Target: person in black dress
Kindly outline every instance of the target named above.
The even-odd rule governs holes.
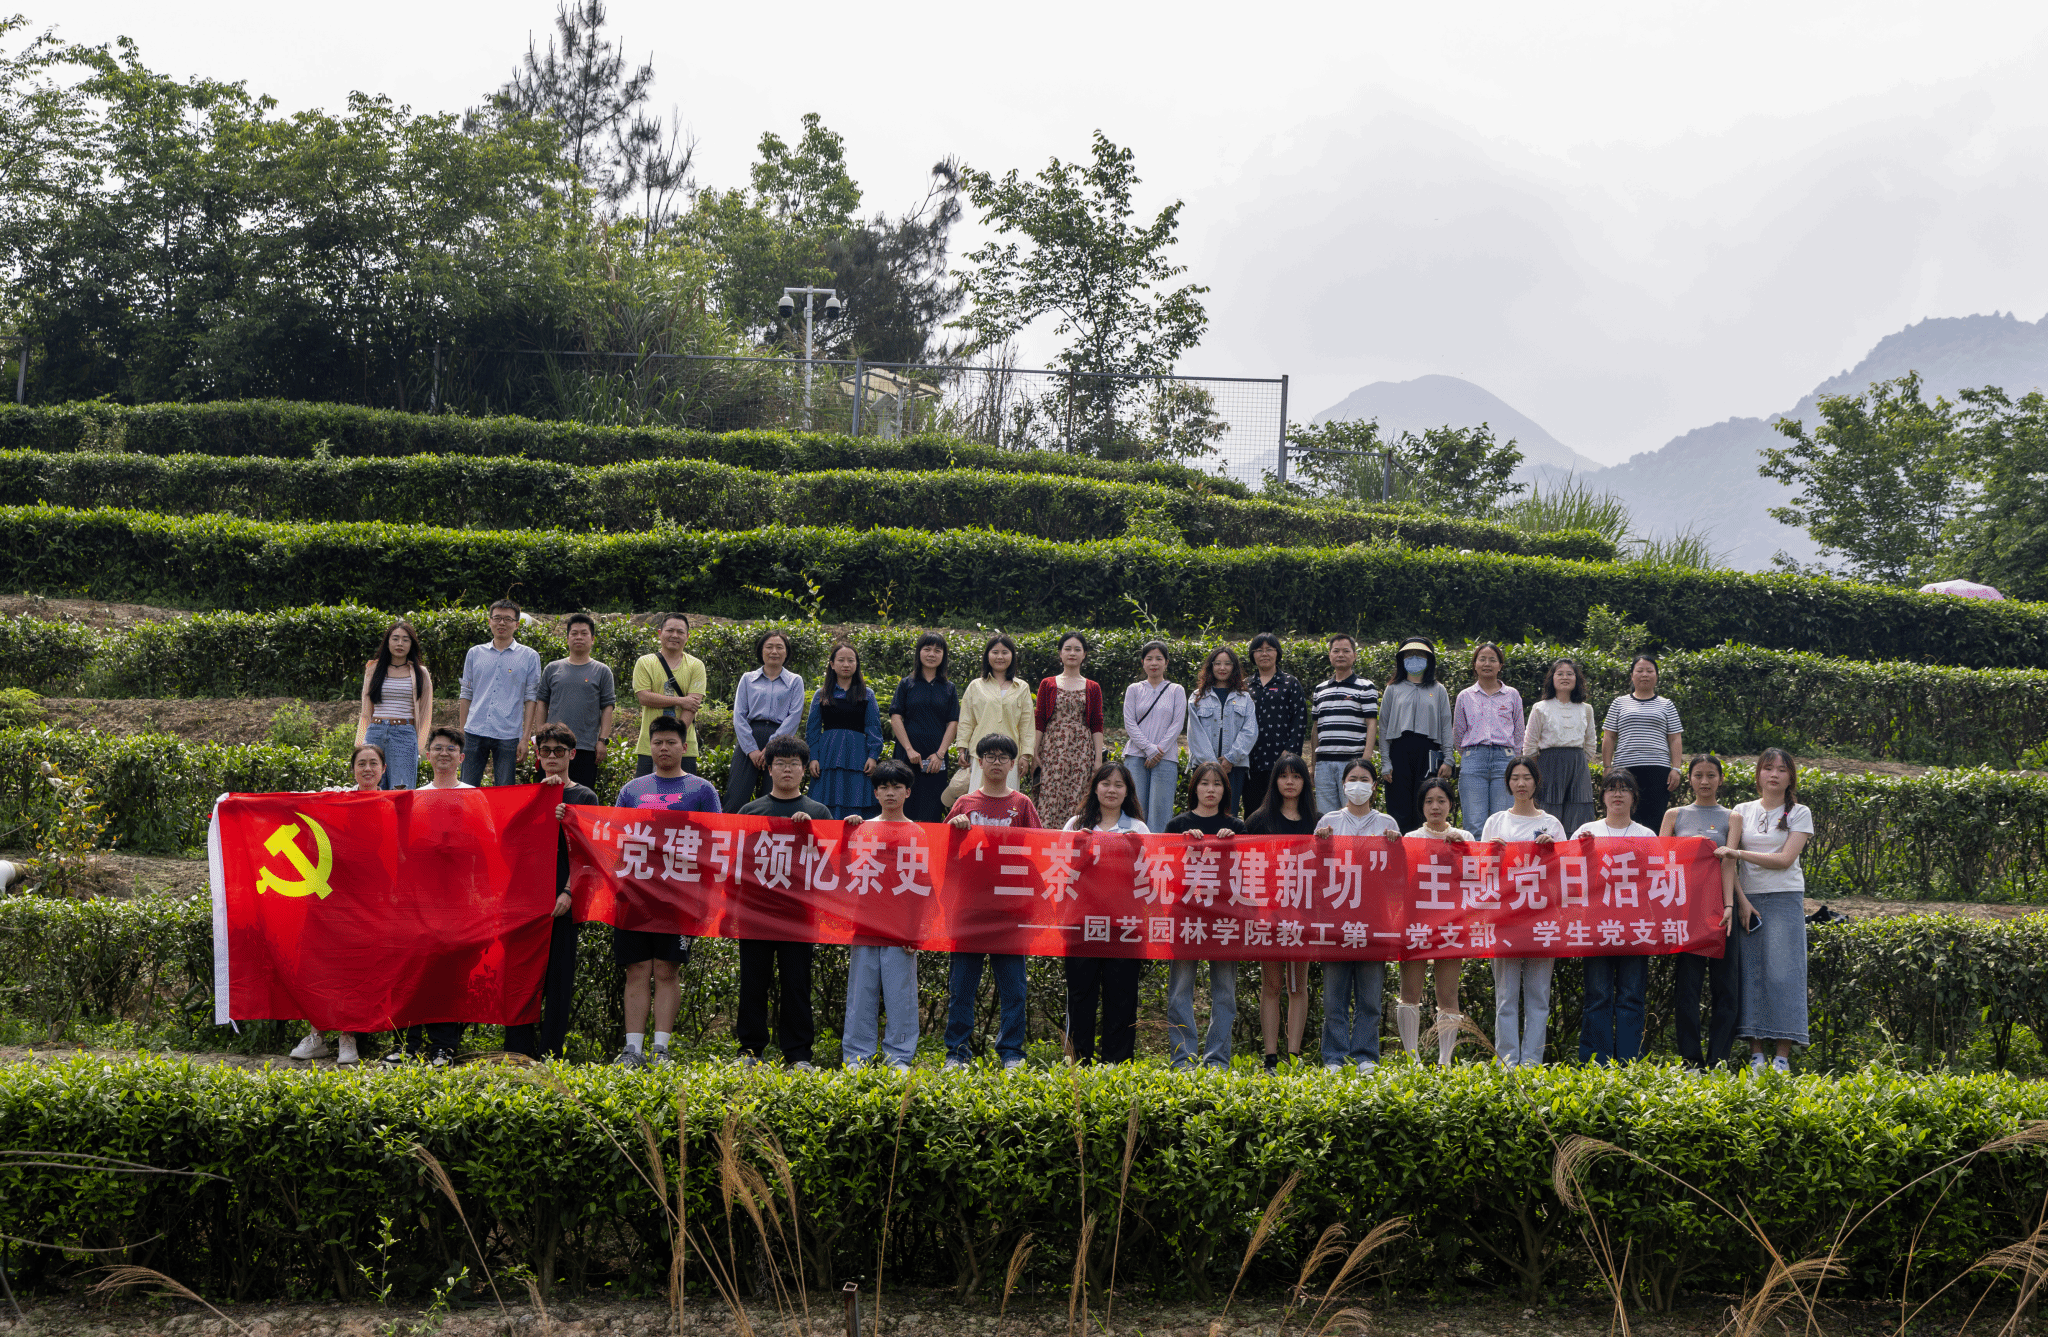
[[[890,707],[890,725],[897,743],[897,756],[917,771],[917,782],[905,807],[905,815],[914,822],[938,822],[945,818],[943,796],[949,776],[945,761],[957,734],[960,711],[958,692],[945,675],[950,650],[943,636],[928,632],[921,636],[914,650],[912,674],[899,682]]]
[[[1276,762],[1282,755],[1302,753],[1308,722],[1308,695],[1299,680],[1281,669],[1282,647],[1276,635],[1264,631],[1253,638],[1247,650],[1255,669],[1247,678],[1247,689],[1254,705],[1258,736],[1251,751],[1243,793],[1243,811],[1251,813],[1263,804]]]

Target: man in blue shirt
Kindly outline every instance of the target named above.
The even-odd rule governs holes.
[[[464,661],[457,705],[459,726],[466,738],[461,775],[464,784],[480,785],[487,763],[492,767],[496,785],[515,784],[517,767],[524,759],[543,667],[537,652],[514,641],[522,612],[511,600],[499,600],[489,607],[490,642],[469,648]]]

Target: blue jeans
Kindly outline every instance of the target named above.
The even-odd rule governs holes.
[[[974,1058],[970,1044],[984,957],[978,953],[951,953],[948,1020],[944,1041],[948,1057],[969,1063]],[[1001,1060],[1023,1059],[1026,1028],[1026,975],[1024,955],[988,954],[1002,1014],[996,1049]]]
[[[365,742],[383,748],[386,770],[380,788],[386,790],[415,788],[418,780],[418,737],[415,725],[408,722],[402,723],[373,721],[365,731]]]
[[[1331,961],[1322,964],[1324,1013],[1322,1056],[1325,1065],[1378,1061],[1385,975],[1384,962]]]
[[[850,950],[846,1011],[842,1035],[842,1062],[849,1068],[865,1062],[877,1054],[879,1014],[886,1009],[887,1025],[878,1042],[881,1054],[891,1064],[910,1064],[915,1058],[919,1024],[916,953],[896,946],[852,946]]]
[[[498,739],[470,733],[465,736],[464,752],[460,775],[462,781],[473,786],[480,785],[487,765],[493,768],[494,784],[508,786],[516,783],[516,755],[519,739]]]
[[[1118,759],[1130,770],[1136,785],[1136,795],[1143,810],[1147,827],[1153,834],[1163,834],[1175,811],[1177,781],[1179,769],[1177,760],[1169,759],[1148,770],[1142,757],[1125,756]]]
[[[1508,748],[1490,745],[1467,748],[1462,751],[1459,778],[1460,820],[1457,824],[1477,837],[1482,833],[1486,820],[1495,812],[1512,808],[1512,797],[1506,785],[1507,763],[1514,754]]]
[[[1341,790],[1341,779],[1343,770],[1349,763],[1345,761],[1316,761],[1314,765],[1315,793],[1318,811],[1322,813],[1328,813],[1344,806]]]
[[[1492,963],[1496,994],[1496,1051],[1505,1066],[1540,1065],[1544,1060],[1548,1014],[1555,960],[1547,958],[1495,958]]]
[[[1641,1055],[1645,1024],[1648,958],[1643,956],[1610,956],[1584,958],[1584,1006],[1578,1061],[1609,1064],[1632,1061]]]
[[[1175,1068],[1193,1067],[1196,1060],[1196,1036],[1194,1014],[1194,995],[1200,961],[1176,960],[1170,962],[1166,1013]],[[1232,961],[1209,962],[1211,1015],[1200,1060],[1206,1065],[1228,1067],[1231,1061],[1232,1035],[1237,1012],[1236,991],[1237,964]]]

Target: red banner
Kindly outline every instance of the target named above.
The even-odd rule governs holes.
[[[228,795],[216,805],[208,844],[214,899],[217,1020],[307,1018],[320,1028],[372,1032],[433,1021],[509,1023],[536,1021],[553,909],[559,788],[531,785],[489,789]]]
[[[582,807],[567,810],[575,917],[632,929],[689,935],[1023,954],[1199,959],[1374,960],[1516,956],[1544,957],[1723,952],[1719,863],[1706,839],[1585,839],[1548,846],[1355,837],[1238,837],[1228,840],[869,822],[848,833],[842,822],[695,814]]]

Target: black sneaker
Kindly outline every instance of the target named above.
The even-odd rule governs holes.
[[[430,1051],[428,1058],[430,1065],[437,1068],[445,1068],[453,1065],[456,1055],[454,1050],[443,1048],[437,1048]]]

